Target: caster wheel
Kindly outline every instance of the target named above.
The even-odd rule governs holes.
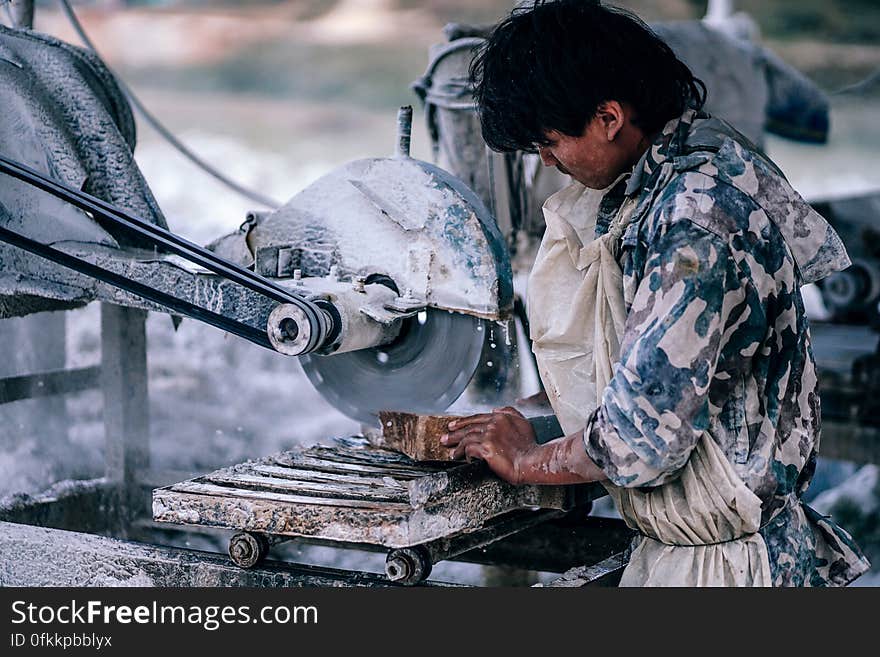
[[[268,552],[269,546],[267,539],[262,535],[243,532],[239,532],[232,536],[229,542],[228,553],[232,561],[241,568],[246,569],[250,569],[261,563],[265,558]]]

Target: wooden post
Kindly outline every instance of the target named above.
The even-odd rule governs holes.
[[[128,510],[130,517],[143,511],[137,488],[136,473],[149,466],[149,410],[147,380],[145,311],[104,303],[101,308],[102,355],[102,384],[104,396],[104,414],[106,445],[106,477],[119,485],[123,496],[123,507],[133,504]]]
[[[65,312],[43,312],[23,317],[0,320],[0,378],[4,379],[4,384],[0,386],[0,403],[14,401],[16,403],[0,407],[0,450],[13,450],[30,441],[35,453],[50,455],[41,473],[33,472],[3,483],[0,488],[6,492],[15,492],[16,485],[41,488],[50,485],[60,475],[65,478],[70,475],[64,468],[64,461],[73,448],[68,440],[68,424],[65,399],[60,396],[41,396],[51,388],[51,375],[47,378],[38,375],[64,369],[66,364],[65,332]],[[16,378],[20,382],[18,394],[14,394]]]

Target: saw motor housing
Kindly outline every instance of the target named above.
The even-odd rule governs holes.
[[[326,354],[363,348],[375,338],[357,334],[376,330],[355,315],[359,312],[376,324],[391,325],[426,308],[446,310],[497,322],[506,319],[512,311],[513,289],[507,246],[489,211],[470,189],[450,174],[428,163],[407,157],[363,159],[346,164],[317,180],[279,209],[269,214],[252,213],[240,231],[210,245],[216,252],[227,257],[241,253],[239,264],[252,265],[260,275],[277,279],[310,297],[327,299],[342,316],[341,335],[318,352]]]

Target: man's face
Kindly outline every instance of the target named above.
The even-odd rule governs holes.
[[[609,129],[608,116],[600,113],[587,124],[582,135],[573,137],[554,130],[549,130],[544,134],[550,143],[545,146],[538,146],[538,152],[545,166],[554,166],[561,172],[568,175],[588,188],[603,189],[615,181],[619,175],[631,169],[639,155],[638,144],[641,134],[624,118],[621,122],[622,129]]]

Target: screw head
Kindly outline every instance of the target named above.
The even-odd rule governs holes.
[[[385,569],[387,577],[392,581],[399,581],[407,578],[410,574],[410,570],[408,562],[404,559],[400,557],[395,557],[388,560],[386,563]]]
[[[230,540],[228,548],[229,555],[235,564],[242,568],[251,568],[259,562],[264,554],[263,549],[258,538],[247,533],[237,533]]]

